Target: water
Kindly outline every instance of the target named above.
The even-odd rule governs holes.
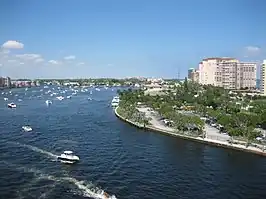
[[[12,90],[12,93],[0,95],[0,198],[27,199],[46,198],[50,199],[97,198],[96,189],[105,190],[109,195],[114,195],[119,199],[180,199],[204,199],[209,198],[226,199],[266,199],[266,158],[251,154],[214,147],[175,138],[152,132],[137,129],[121,121],[115,117],[112,109],[109,105],[112,98],[116,94],[116,90],[106,89],[81,92],[71,98],[60,101],[45,92],[49,89],[32,88],[25,93],[24,89]],[[57,161],[56,157],[64,150],[73,150],[82,159],[77,165],[64,165]],[[24,125],[29,125],[33,128],[33,132],[23,132],[20,128]],[[7,109],[6,104],[14,101],[17,105],[18,109]],[[54,103],[48,108],[44,102],[49,98]],[[69,95],[73,92],[67,91],[63,96]],[[9,101],[4,101],[4,97],[8,97]],[[57,88],[52,92],[59,92]],[[90,102],[87,97],[93,98]]]

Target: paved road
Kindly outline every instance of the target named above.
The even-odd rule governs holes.
[[[139,111],[144,112],[146,116],[151,118],[151,120],[150,122],[154,127],[159,128],[170,131],[174,132],[176,130],[173,128],[165,126],[165,124],[161,121],[160,120],[159,116],[156,116],[156,113],[154,114],[153,115],[151,111],[149,111],[149,108],[138,108]],[[230,136],[221,134],[218,129],[214,128],[207,124],[205,124],[205,126],[206,138],[213,139],[213,140],[226,141],[230,138]]]

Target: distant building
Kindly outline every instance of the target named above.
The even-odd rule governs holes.
[[[264,60],[261,66],[260,79],[260,92],[265,95],[266,95],[266,86],[265,88],[266,84],[266,60]]]
[[[0,87],[4,87],[5,83],[5,78],[1,77],[0,78]]]
[[[9,77],[0,77],[0,87],[9,87],[7,88],[11,87],[11,78]]]
[[[192,80],[192,73],[196,71],[195,70],[194,68],[190,68],[189,70],[188,68],[188,76],[187,76],[189,80]]]
[[[226,89],[256,89],[256,67],[257,69],[256,63],[245,62],[245,63],[233,58],[207,58],[200,62],[198,72],[199,70],[199,74],[198,83],[205,85],[212,85],[222,87]]]
[[[197,82],[198,84],[199,80],[199,70],[194,70],[191,74],[191,79],[193,82]]]

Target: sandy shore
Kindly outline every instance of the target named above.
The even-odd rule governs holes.
[[[118,106],[115,110],[115,115],[122,120],[131,124],[139,128],[142,128],[173,136],[183,138],[181,139],[186,139],[203,143],[232,149],[248,152],[254,153],[260,155],[266,156],[266,150],[264,151],[258,148],[251,146],[247,147],[243,145],[239,144],[233,144],[227,143],[229,142],[224,139],[219,138],[221,137],[217,137],[217,139],[212,139],[209,137],[214,137],[212,136],[208,137],[208,133],[209,135],[213,135],[214,134],[211,129],[212,128],[205,128],[207,134],[207,138],[195,137],[190,136],[176,133],[175,129],[168,127],[167,127],[159,121],[154,116],[148,115],[152,119],[151,121],[151,125],[145,126],[145,128],[143,124],[136,123],[124,118],[120,115],[119,115],[117,111]],[[146,113],[146,111],[144,110],[139,110],[142,111]]]

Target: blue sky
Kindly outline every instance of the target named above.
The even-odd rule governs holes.
[[[1,0],[0,5],[0,46],[0,75],[6,75],[16,78],[21,77],[36,78],[40,77],[53,78],[76,77],[121,77],[140,76],[176,78],[179,70],[181,78],[187,74],[187,68],[196,67],[202,58],[217,56],[232,56],[244,61],[259,61],[266,57],[266,0],[225,0],[221,1],[201,0],[188,0],[184,1],[174,0],[60,0],[53,1],[49,0],[43,1],[29,0],[22,1],[18,0]]]

